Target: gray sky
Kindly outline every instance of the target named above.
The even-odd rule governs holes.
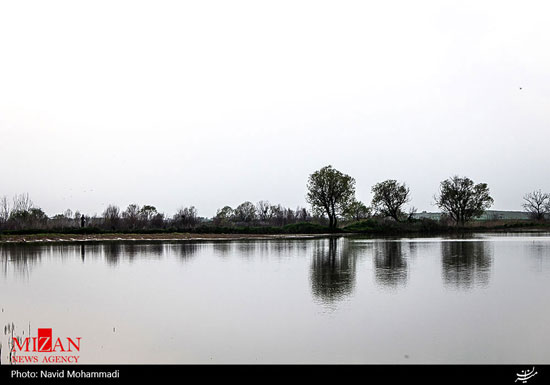
[[[356,178],[357,198],[370,204],[372,184],[390,178],[406,182],[412,190],[412,204],[420,210],[435,210],[432,200],[441,180],[458,173],[488,184],[495,200],[494,209],[521,210],[522,195],[537,188],[550,191],[548,146],[550,137],[550,4],[546,1],[193,1],[0,1],[0,196],[28,192],[35,203],[51,215],[70,209],[99,215],[109,202],[125,208],[129,203],[152,204],[170,216],[178,207],[195,205],[201,216],[212,216],[219,207],[264,199],[287,206],[305,205],[307,175],[328,164]]]

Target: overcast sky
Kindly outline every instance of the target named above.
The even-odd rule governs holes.
[[[434,212],[433,199],[441,180],[456,174],[488,183],[495,202],[493,209],[520,210],[524,193],[537,189],[550,190],[550,30],[548,1],[244,1],[4,1],[0,0],[0,196],[28,192],[35,204],[51,215],[70,209],[99,215],[110,202],[124,208],[130,203],[151,204],[171,216],[181,206],[195,205],[201,216],[211,216],[224,204],[234,207],[244,201],[267,200],[289,206],[305,205],[307,175],[328,164],[356,178],[357,198],[370,205],[372,184],[390,178],[408,183],[415,208]]]

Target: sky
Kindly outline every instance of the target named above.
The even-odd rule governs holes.
[[[356,198],[370,205],[373,184],[391,178],[409,185],[412,205],[420,211],[437,211],[433,200],[441,181],[456,174],[489,184],[495,210],[520,210],[524,194],[534,190],[550,191],[548,146],[550,139],[550,26],[548,1],[297,1],[119,1],[52,1],[0,0],[0,197],[25,193],[50,216],[69,210],[100,215],[109,203],[125,208],[129,203],[150,204],[170,216],[179,208],[194,205],[201,216],[212,217],[218,208],[263,200],[291,207],[308,205],[305,200],[307,177],[328,164],[356,179]]]

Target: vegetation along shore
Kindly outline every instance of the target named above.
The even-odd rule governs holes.
[[[285,238],[299,236],[316,236],[330,234],[397,235],[413,234],[420,235],[430,235],[484,231],[550,231],[550,194],[539,190],[527,193],[521,199],[523,211],[490,211],[494,202],[487,184],[477,183],[466,177],[453,176],[441,182],[438,190],[434,196],[434,203],[440,211],[430,213],[417,211],[415,207],[409,205],[411,198],[410,189],[405,183],[390,179],[372,185],[372,199],[369,206],[356,198],[354,178],[335,169],[329,165],[311,174],[306,185],[306,197],[309,207],[290,208],[264,200],[254,203],[246,201],[234,208],[227,206],[220,208],[212,218],[201,217],[194,206],[181,207],[173,216],[164,215],[151,205],[130,204],[123,211],[116,205],[108,205],[101,215],[92,215],[68,209],[63,213],[49,217],[41,208],[35,206],[27,193],[14,196],[11,201],[5,196],[0,199],[0,242],[92,241],[105,240],[161,240]]]

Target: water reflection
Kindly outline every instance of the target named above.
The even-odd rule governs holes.
[[[232,243],[229,241],[217,241],[212,243],[212,247],[215,254],[221,257],[226,257],[231,253],[232,249]]]
[[[29,275],[33,267],[42,261],[42,259],[54,259],[63,262],[72,257],[76,252],[77,246],[71,246],[55,244],[48,245],[34,244],[23,245],[13,244],[4,244],[0,246],[0,262],[2,266],[2,274],[5,278],[12,272],[16,275],[24,277]]]
[[[545,362],[550,352],[548,299],[550,295],[550,239],[535,239],[526,235],[524,239],[514,238],[465,239],[419,238],[387,240],[369,238],[309,239],[261,241],[206,241],[134,242],[97,242],[30,245],[0,245],[0,263],[7,278],[0,281],[0,328],[6,326],[2,342],[13,336],[30,336],[27,326],[30,320],[34,334],[38,325],[53,326],[60,336],[80,336],[87,342],[80,361],[84,364],[119,362],[131,364],[231,363],[332,363],[336,364],[441,363],[449,364]],[[476,290],[475,286],[489,284],[495,290]],[[7,357],[9,346],[4,343],[3,356]],[[531,270],[538,265],[544,274]],[[158,341],[167,341],[160,350]],[[513,294],[508,290],[513,282]]]
[[[449,287],[459,289],[469,289],[473,287],[482,287],[487,286],[489,282],[493,256],[493,246],[491,242],[477,241],[450,241],[441,243],[442,267],[442,273],[444,284]]]
[[[269,243],[266,241],[244,241],[236,243],[236,251],[239,256],[245,259],[252,259],[258,257],[263,257],[269,253]]]
[[[405,250],[404,247],[409,248],[414,244],[406,242],[405,247],[400,241],[382,241],[374,243],[374,254],[375,280],[381,287],[390,288],[395,288],[406,284],[408,277],[408,272],[407,255],[409,250]]]
[[[136,259],[146,258],[149,259],[153,258],[160,259],[168,254],[177,256],[181,261],[189,260],[198,250],[200,246],[198,243],[182,242],[184,243],[152,243],[148,244],[111,242],[100,246],[98,253],[103,255],[106,261],[109,265],[116,266],[122,261],[132,261]]]
[[[221,246],[217,246],[213,249],[220,254],[226,254],[230,251],[241,258],[246,259],[264,258],[266,257],[279,259],[291,256],[303,255],[307,253],[308,244],[307,242],[292,240],[284,240],[258,240],[240,241],[232,243],[233,248],[228,245],[226,250]]]
[[[175,256],[182,262],[188,261],[194,257],[201,248],[201,247],[205,247],[205,244],[192,242],[190,243],[179,243],[167,244],[164,249],[162,244],[155,244],[151,250],[155,255],[159,257],[163,256],[165,252]]]
[[[131,261],[143,258],[155,258],[159,259],[168,255],[173,255],[182,261],[186,261],[193,257],[202,246],[197,243],[186,242],[182,243],[153,243],[147,244],[112,242],[105,243],[73,244],[48,244],[44,245],[36,244],[23,245],[19,244],[8,244],[0,245],[0,263],[3,277],[7,277],[12,272],[19,276],[28,276],[33,267],[45,258],[50,258],[63,261],[72,258],[79,258],[84,263],[102,257],[109,266],[116,266],[122,261]]]
[[[104,256],[105,260],[109,265],[114,266],[118,265],[120,258],[122,254],[122,245],[117,242],[110,242],[105,244],[100,251],[100,253],[102,252]]]
[[[531,256],[531,268],[535,271],[539,273],[550,273],[550,243],[536,240],[525,244],[526,251],[522,253]]]
[[[331,303],[342,299],[352,293],[354,289],[356,273],[356,260],[349,242],[344,239],[339,239],[331,238],[329,239],[315,241],[311,267],[311,282],[313,295],[325,302]]]
[[[0,246],[0,259],[2,266],[2,273],[3,277],[7,277],[12,269],[18,276],[28,276],[32,266],[39,261],[43,253],[42,247],[38,246],[32,245],[27,248],[23,248],[17,245],[8,244]]]

